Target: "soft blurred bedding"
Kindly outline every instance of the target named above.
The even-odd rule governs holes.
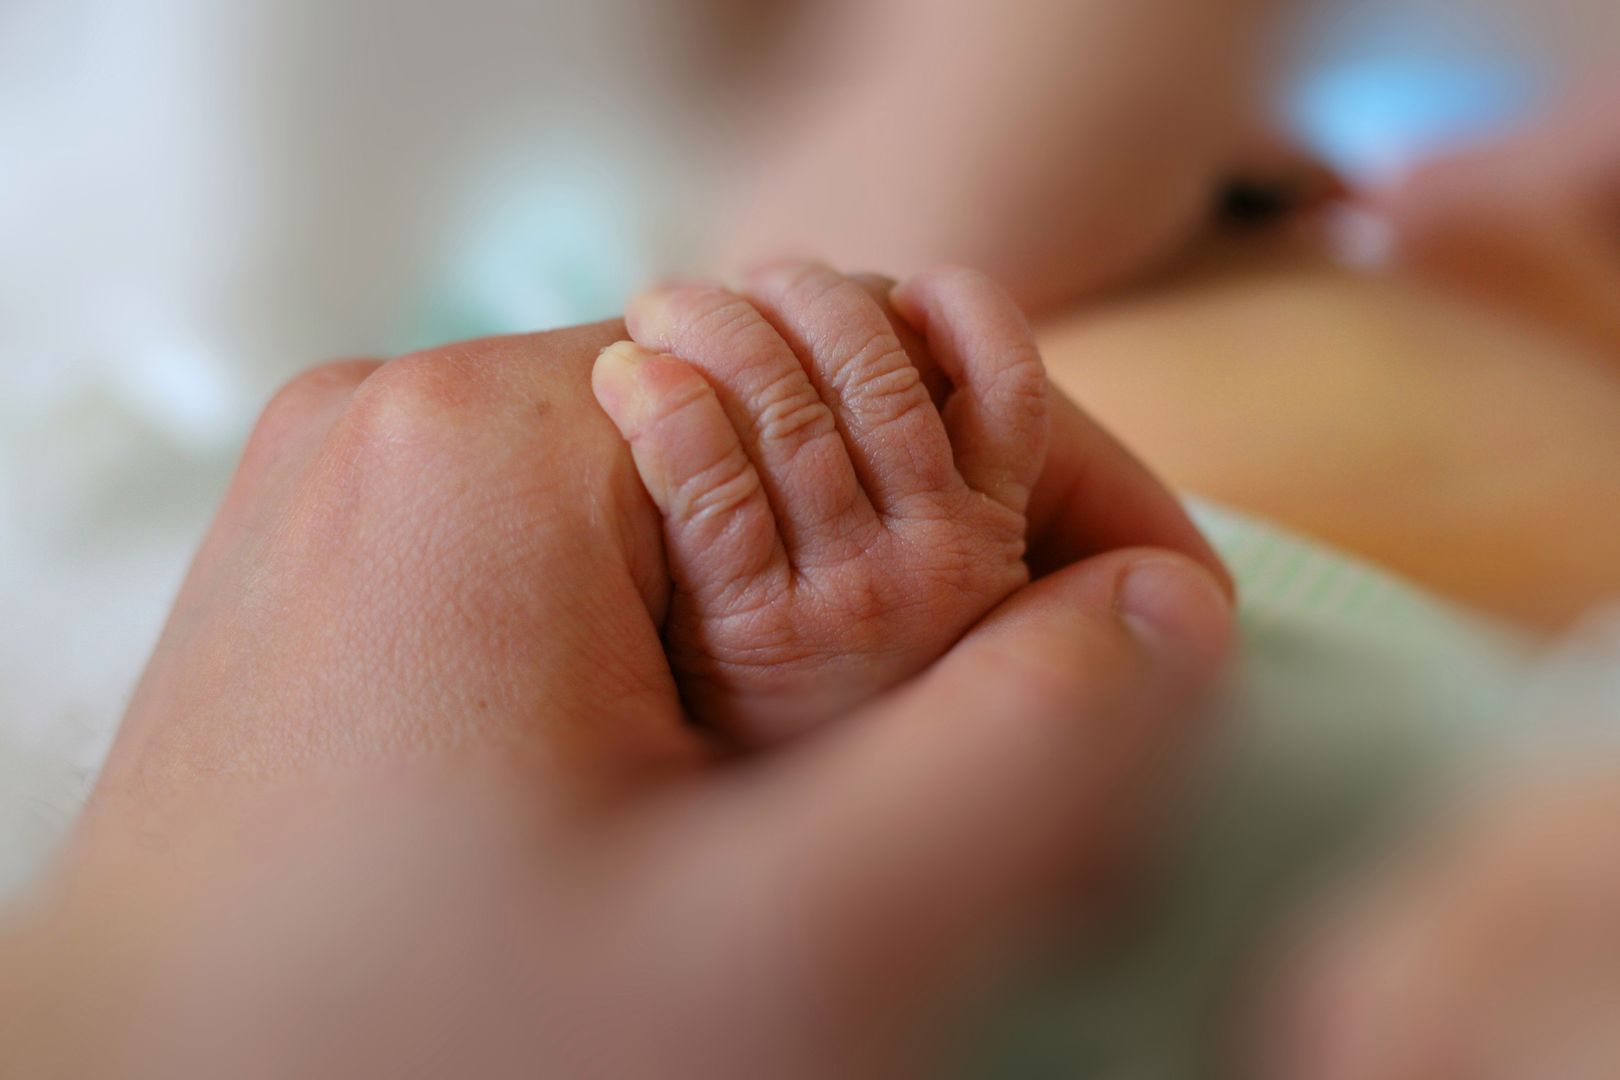
[[[455,337],[564,324],[613,312],[628,287],[680,263],[704,235],[704,167],[722,141],[696,51],[695,8],[669,0],[472,0],[454,5],[417,0],[12,0],[0,5],[0,650],[0,893],[24,879],[58,838],[81,798],[259,403],[289,374],[322,357],[391,352]],[[1585,62],[1620,22],[1607,0],[1567,0],[1555,17],[1547,5],[1338,2],[1306,19],[1295,53],[1291,114],[1326,153],[1354,171],[1387,171],[1438,141],[1500,122],[1533,99],[1554,62]]]

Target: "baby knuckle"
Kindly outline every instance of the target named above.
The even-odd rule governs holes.
[[[865,300],[865,293],[851,281],[826,268],[814,263],[803,263],[782,270],[782,295],[785,307],[798,310],[814,310],[831,303],[841,308],[847,307],[858,292],[860,300]]]
[[[849,328],[834,338],[831,350],[838,359],[836,374],[841,382],[854,383],[882,376],[902,366],[911,366],[897,337],[890,327],[883,325],[862,325]]]
[[[744,297],[718,291],[690,292],[676,304],[674,318],[677,324],[683,325],[694,335],[709,343],[725,343],[741,346],[758,346],[769,326],[755,307]]]
[[[935,408],[918,371],[901,352],[896,363],[892,357],[868,363],[865,376],[853,381],[846,393],[854,407],[872,423],[885,424],[909,420]]]
[[[754,434],[760,443],[791,452],[836,433],[836,423],[831,411],[808,383],[792,371],[761,393],[762,404],[754,420]]]
[[[696,471],[679,483],[676,493],[676,512],[681,518],[691,520],[719,517],[735,513],[756,498],[761,491],[760,479],[740,447],[729,450],[721,459],[706,467]]]

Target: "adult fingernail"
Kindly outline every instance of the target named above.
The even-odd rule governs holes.
[[[1232,632],[1232,606],[1219,584],[1207,571],[1188,560],[1166,555],[1147,557],[1130,566],[1121,577],[1114,604],[1121,617],[1148,649],[1196,677],[1214,673],[1229,649]]]

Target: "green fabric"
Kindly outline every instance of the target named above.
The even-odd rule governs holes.
[[[1240,662],[1211,719],[1216,736],[1169,864],[1135,916],[1135,930],[1105,953],[1054,946],[1047,969],[997,1014],[988,1038],[969,1058],[971,1076],[1171,1080],[1218,1075],[1212,1049],[1258,938],[1322,878],[1363,856],[1388,825],[1412,816],[1475,744],[1471,734],[1495,725],[1511,706],[1532,658],[1527,641],[1374,568],[1274,527],[1210,506],[1196,506],[1194,513],[1235,574],[1240,595]]]

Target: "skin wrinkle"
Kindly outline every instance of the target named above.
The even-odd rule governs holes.
[[[711,303],[698,318],[683,320],[677,315],[675,322],[688,324],[685,330],[679,332],[683,343],[690,343],[691,339],[708,340],[718,339],[731,341],[738,346],[748,346],[749,339],[760,335],[761,331],[755,310],[742,299],[723,293],[706,294]]]
[[[885,347],[885,351],[888,351],[889,355],[893,355],[893,350],[889,350],[889,344],[897,349],[897,339],[890,335],[885,339],[882,334],[868,339],[868,343],[861,348],[867,349],[879,347]],[[913,376],[907,381],[911,385],[920,385],[920,380],[906,357],[902,352],[901,357],[906,365],[906,370]],[[856,622],[865,619],[865,610],[858,606],[848,614]],[[859,368],[859,364],[855,366],[847,366],[841,370],[847,372]],[[949,573],[952,579],[957,578],[956,573]],[[868,606],[873,603],[868,596]],[[870,584],[866,587],[870,590]]]
[[[737,478],[749,478],[755,485],[749,495],[758,490],[758,476],[741,445],[726,445],[709,461],[689,471],[686,478],[676,483],[669,478],[671,467],[665,453],[667,441],[684,430],[684,424],[672,423],[683,411],[706,405],[714,396],[707,387],[700,387],[675,405],[660,411],[652,423],[630,431],[626,439],[635,444],[642,444],[644,453],[654,461],[654,471],[659,474],[657,487],[676,506],[675,520],[686,521],[700,516],[691,509],[715,487],[721,487]],[[657,437],[667,429],[677,433],[673,436]],[[717,473],[722,478],[714,482]]]
[[[748,431],[757,442],[770,444],[774,447],[785,448],[787,467],[791,467],[794,460],[806,447],[818,445],[825,439],[837,437],[835,415],[815,392],[811,384],[800,379],[798,373],[788,372],[760,391],[758,398],[763,404],[749,421]]]
[[[776,533],[764,532],[769,524],[760,518],[740,516],[727,525],[727,532],[744,529],[757,529],[763,534],[742,547],[753,555],[749,562],[720,565],[721,556],[705,553],[690,570],[679,568],[682,589],[699,593],[706,600],[728,608],[747,601],[745,594],[754,586],[791,581],[794,571]],[[716,543],[710,550],[735,550],[731,544]]]
[[[915,283],[962,379],[940,417],[923,370],[938,372],[924,349],[915,361],[884,304],[867,286],[811,263],[786,263],[750,276],[752,300],[709,288],[656,290],[631,302],[630,336],[645,351],[680,343],[680,359],[703,372],[724,407],[649,430],[627,415],[622,402],[601,402],[635,446],[646,483],[668,510],[668,556],[677,591],[663,634],[684,693],[699,717],[746,741],[770,742],[837,715],[839,703],[862,699],[910,677],[1008,595],[1028,582],[1025,505],[1042,468],[1048,425],[1044,384],[1032,337],[1008,298],[981,276],[956,273]],[[680,476],[661,466],[657,443],[679,434],[716,447],[746,446],[785,539],[787,566],[779,570],[734,530],[755,517],[742,459],[728,448],[712,464],[666,449]],[[1084,458],[1096,447],[1143,480],[1147,475],[1071,408],[1065,419],[1082,433],[1062,450]],[[829,415],[832,429],[785,452],[776,439],[785,416],[794,435]],[[806,516],[804,501],[829,488],[861,505],[829,518],[823,503]],[[1172,500],[1161,492],[1164,526],[1185,522]],[[738,342],[756,332],[764,350],[749,354]],[[672,388],[670,409],[689,399],[689,388]],[[1058,459],[1064,478],[1090,466]],[[700,531],[684,529],[694,513],[704,515]],[[659,393],[658,379],[642,381],[643,392]],[[621,375],[598,370],[605,385]],[[723,416],[733,430],[715,429]]]
[[[746,504],[757,494],[762,493],[762,486],[757,473],[739,446],[729,448],[715,461],[692,475],[676,491],[675,516],[686,521],[733,513]]]
[[[819,351],[841,358],[830,373],[829,382],[852,412],[865,417],[872,402],[881,403],[891,394],[904,395],[920,385],[920,377],[892,330],[867,327],[857,327],[834,335],[831,341],[823,344]],[[898,385],[892,387],[886,386],[891,380]]]
[[[768,639],[755,646],[740,648],[732,646],[710,650],[705,658],[710,669],[753,676],[763,672],[770,676],[765,694],[785,694],[790,688],[803,686],[806,679],[817,678],[828,667],[843,666],[848,658],[837,651],[801,645],[785,628],[779,643],[772,643]],[[879,617],[869,616],[863,619],[852,619],[849,623],[860,661],[875,666],[884,661],[905,657],[915,649],[915,642],[895,640],[880,627],[871,632]]]
[[[997,455],[1013,461],[989,436],[1010,431],[1029,432],[1026,452],[1031,458],[1044,453],[1049,415],[1048,394],[1044,366],[1033,342],[1016,340],[1029,334],[1028,321],[1012,310],[987,316],[1003,336],[1001,342],[982,340],[987,336],[941,316],[940,305],[948,304],[952,297],[972,303],[972,291],[985,283],[980,273],[950,270],[936,286],[944,295],[925,298],[923,318],[942,339],[941,360],[956,389],[941,411],[964,475],[971,473],[998,498],[1024,505],[1032,486],[1008,467],[995,465]],[[996,356],[996,363],[972,363],[964,358]]]
[[[891,515],[901,514],[900,504],[919,494],[934,495],[939,489],[961,486],[960,474],[954,469],[954,459],[927,453],[903,440],[892,450],[907,457],[906,470],[901,474],[914,477],[913,486],[921,490],[903,493],[879,506],[879,512]],[[902,402],[896,412],[884,419],[883,424],[900,427],[920,413],[933,410],[933,406],[920,382],[914,382],[915,394],[905,393],[911,400]],[[874,454],[870,467],[874,475],[881,475],[884,471],[882,461],[884,454]]]
[[[636,411],[632,425],[625,435],[627,440],[633,442],[645,434],[666,423],[685,410],[701,405],[706,399],[715,398],[714,389],[703,379],[691,380],[681,380],[678,391],[669,392],[652,404],[656,407],[650,413],[644,409]]]
[[[829,521],[812,543],[805,544],[796,552],[795,569],[797,578],[807,578],[822,573],[835,573],[840,566],[869,554],[884,542],[889,531],[874,510],[868,513],[870,505],[862,491],[861,500],[854,512],[843,517]]]
[[[862,287],[842,279],[826,282],[818,280],[825,271],[797,271],[794,282],[785,288],[778,286],[778,299],[761,312],[799,357],[811,382],[822,395],[832,392],[834,416],[840,419],[840,429],[848,443],[847,414],[853,412],[849,400],[863,370],[886,361],[903,363],[905,367],[914,369],[897,336],[885,325],[874,325],[873,313],[886,324],[880,309]],[[829,321],[836,323],[849,322],[853,315],[861,324],[853,330],[841,328],[824,337],[808,328]],[[839,361],[825,372],[820,365],[804,363],[805,355],[839,357]],[[783,309],[793,306],[806,313],[799,319],[785,319]],[[830,309],[826,301],[835,295],[845,299],[841,309]],[[846,336],[853,333],[868,335],[851,343]],[[808,289],[816,294],[808,299],[799,295]]]
[[[701,301],[720,306],[739,306],[737,320],[752,319],[755,324],[748,333],[716,338],[704,357],[688,357],[706,371],[722,403],[760,471],[772,509],[782,529],[791,558],[795,558],[801,535],[813,535],[850,506],[850,500],[866,498],[851,474],[849,485],[833,484],[837,501],[829,504],[826,495],[798,484],[793,506],[787,505],[782,484],[767,466],[767,459],[784,452],[750,413],[750,403],[728,387],[724,369],[728,362],[740,365],[755,356],[778,354],[784,370],[768,385],[749,389],[750,394],[783,412],[783,403],[802,393],[807,399],[816,397],[800,361],[767,320],[739,298],[710,289],[697,291],[684,287],[632,302],[630,325],[649,339],[644,345],[670,346],[676,337],[689,338],[688,329],[677,324],[682,302],[701,307]],[[821,470],[833,475],[844,453],[833,422],[826,433],[807,439],[800,430],[796,438],[783,440],[789,462],[781,471],[791,476]],[[805,407],[819,413],[827,407],[819,403]],[[794,421],[813,425],[811,416]],[[759,338],[753,348],[745,338]],[[673,351],[693,351],[684,344]]]
[[[859,322],[851,328],[840,328],[822,336],[806,328],[826,321],[839,322],[848,320],[853,312],[817,310],[805,316],[802,323],[790,323],[780,330],[797,352],[838,358],[825,372],[819,365],[807,365],[812,380],[823,393],[832,392],[836,413],[864,417],[864,392],[875,381],[897,374],[900,380],[920,385],[921,380],[897,336],[885,325],[875,325],[883,316],[866,291],[846,282],[827,287],[816,303],[835,293],[860,301]],[[884,388],[880,385],[874,393],[874,400],[883,400]],[[898,393],[908,392],[909,386],[895,388]]]
[[[1038,352],[1034,348],[1013,350],[1013,358],[992,367],[989,381],[980,379],[978,389],[981,398],[988,402],[1007,401],[1010,409],[1024,412],[1028,419],[1043,419],[1047,414],[1047,388],[1044,367]]]
[[[711,593],[713,578],[702,584],[702,593],[704,601],[724,610],[726,619],[746,619],[774,606],[782,604],[786,596],[793,591],[793,578],[790,571],[785,569],[767,574],[735,574],[726,578],[718,592]],[[673,621],[679,624],[683,618],[695,624],[704,621],[695,614],[682,610]],[[691,602],[682,597],[680,601],[683,605]]]
[[[865,490],[857,482],[849,485],[838,503],[830,505],[816,518],[791,527],[792,532],[785,532],[790,562],[796,574],[812,572],[817,567],[836,564],[869,548],[878,526],[876,513]],[[827,443],[827,454],[843,453],[840,445]]]
[[[835,296],[847,296],[845,289],[849,283],[818,265],[795,262],[784,267],[778,266],[765,270],[762,276],[767,284],[774,284],[774,291],[786,307],[818,314],[824,313],[827,307],[826,301]],[[834,313],[841,313],[844,305],[837,305]]]

